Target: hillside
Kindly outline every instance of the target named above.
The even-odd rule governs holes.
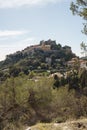
[[[26,76],[27,75],[20,75],[17,77],[11,77],[9,78],[1,84],[0,85],[0,130],[24,130],[28,128],[29,125],[31,128],[31,130],[35,130],[34,127],[38,130],[52,130],[50,129],[52,126],[52,129],[57,130],[65,130],[63,129],[58,129],[58,127],[63,128],[63,126],[67,126],[64,128],[71,128],[71,126],[77,130],[79,123],[76,123],[76,125],[68,123],[62,123],[67,121],[68,120],[74,119],[78,119],[82,117],[87,117],[87,91],[86,86],[82,87],[85,78],[85,85],[87,84],[87,81],[85,77],[87,77],[87,71],[86,69],[86,74],[84,78],[83,72],[80,76],[81,77],[74,75],[68,77],[70,77],[70,81],[67,85],[62,79],[60,79],[60,83],[64,83],[59,86],[59,82],[58,79],[54,79],[53,77],[45,76],[40,76],[40,78],[36,80],[35,81],[35,77],[38,75],[36,74],[31,80],[30,74]],[[84,124],[81,124],[81,127],[78,129],[82,130],[86,130],[86,129],[80,129],[82,128],[84,127]],[[55,83],[57,83],[57,86],[55,86]],[[32,126],[36,124],[38,124],[36,126]],[[74,129],[68,129],[71,130],[76,130]],[[38,123],[43,123],[39,125]],[[49,124],[47,126],[47,123],[51,123]]]
[[[62,44],[57,44],[56,41],[49,40],[47,41],[39,41],[41,42],[37,45],[35,45],[25,48],[24,50],[13,53],[14,54],[7,55],[5,60],[1,62],[0,63],[0,70],[9,73],[9,70],[11,70],[11,71],[15,69],[16,70],[18,74],[15,75],[17,75],[21,72],[25,73],[26,74],[30,73],[28,72],[33,70],[38,71],[42,71],[51,70],[58,71],[58,70],[60,71],[66,68],[66,62],[70,60],[74,57],[76,57],[76,55],[72,52],[71,47],[65,45],[65,46],[60,45]]]
[[[77,68],[79,69],[73,67],[72,71],[67,71],[63,73],[56,72],[54,74],[49,71],[54,71],[56,68],[56,71],[64,70],[66,66],[67,61],[71,59],[71,58],[76,56],[72,53],[71,48],[67,46],[63,47],[59,44],[56,44],[56,42],[50,41],[51,46],[49,46],[48,41],[43,42],[43,41],[38,45],[28,47],[20,52],[17,52],[13,54],[7,56],[6,60],[2,62],[1,61],[0,82],[0,130],[24,130],[28,128],[28,126],[30,126],[32,130],[37,129],[46,130],[51,130],[51,128],[55,130],[67,130],[67,128],[70,130],[78,130],[79,125],[78,121],[75,125],[65,121],[73,119],[78,119],[82,117],[87,117],[87,72],[86,68]],[[80,124],[80,130],[86,130],[86,126],[83,126],[86,124]],[[56,56],[60,56],[59,59],[54,57]],[[46,59],[48,59],[49,62],[46,62]],[[63,54],[64,51],[64,56],[59,54]],[[24,57],[21,56],[25,53]],[[36,64],[38,60],[39,64]],[[48,124],[47,123],[49,124],[45,126],[44,124]],[[56,46],[54,50],[54,45]],[[18,54],[22,54],[18,56],[17,57]],[[52,62],[49,64],[50,60]],[[68,59],[65,57],[68,56]],[[5,62],[8,61],[10,62]],[[47,69],[46,67],[47,64]],[[65,122],[67,123],[62,123]],[[37,124],[40,123],[42,124]]]
[[[76,54],[72,53],[71,47],[67,46],[62,47],[62,45],[61,44],[57,44],[56,41],[49,40],[47,41],[41,41],[40,44],[31,46],[24,49],[25,50],[19,51],[17,52],[6,56],[6,59],[2,62],[0,62],[0,68],[6,68],[10,66],[16,64],[20,64],[18,65],[22,66],[24,65],[22,65],[24,61],[25,63],[25,65],[30,67],[32,64],[33,69],[37,69],[40,66],[42,65],[39,63],[45,63],[45,68],[47,64],[48,65],[49,65],[53,67],[55,64],[56,68],[58,63],[59,63],[59,61],[63,62],[61,63],[62,65],[64,61],[68,61],[69,60],[73,57],[75,57],[75,55]]]

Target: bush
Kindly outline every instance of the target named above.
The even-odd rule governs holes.
[[[78,94],[77,94],[75,89],[71,89],[71,91],[68,91],[68,85],[62,86],[64,87],[59,87],[57,90],[52,88],[54,83],[54,78],[42,77],[36,82],[34,81],[29,79],[29,75],[20,75],[20,76],[13,78],[11,77],[7,79],[4,83],[0,85],[0,124],[1,130],[8,129],[18,129],[20,130],[20,123],[21,125],[21,126],[26,125],[32,125],[38,122],[50,122],[52,121],[63,122],[68,119],[71,118],[79,118],[82,116],[87,116],[87,96],[82,94],[78,97]]]

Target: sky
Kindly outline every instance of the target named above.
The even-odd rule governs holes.
[[[42,40],[47,40],[49,39],[56,40],[56,42],[61,44],[62,46],[66,45],[71,46],[73,52],[77,54],[75,55],[81,56],[81,53],[80,44],[82,41],[86,42],[86,37],[85,35],[81,33],[81,31],[83,27],[84,20],[82,19],[78,16],[73,16],[71,11],[70,10],[70,6],[71,0],[0,0],[0,61],[5,59],[6,55],[11,54],[17,51],[21,51],[22,50],[28,46],[38,44]]]

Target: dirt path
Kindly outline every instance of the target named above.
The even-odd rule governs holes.
[[[87,119],[78,119],[80,120],[68,121],[64,123],[42,123],[44,124],[40,123],[34,126],[30,127],[29,127],[25,130],[87,130]]]

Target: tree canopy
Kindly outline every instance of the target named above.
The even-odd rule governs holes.
[[[85,21],[84,25],[83,23],[84,27],[82,32],[87,35],[87,0],[76,0],[75,2],[71,2],[70,10],[71,10],[74,15],[78,15],[84,19]]]

